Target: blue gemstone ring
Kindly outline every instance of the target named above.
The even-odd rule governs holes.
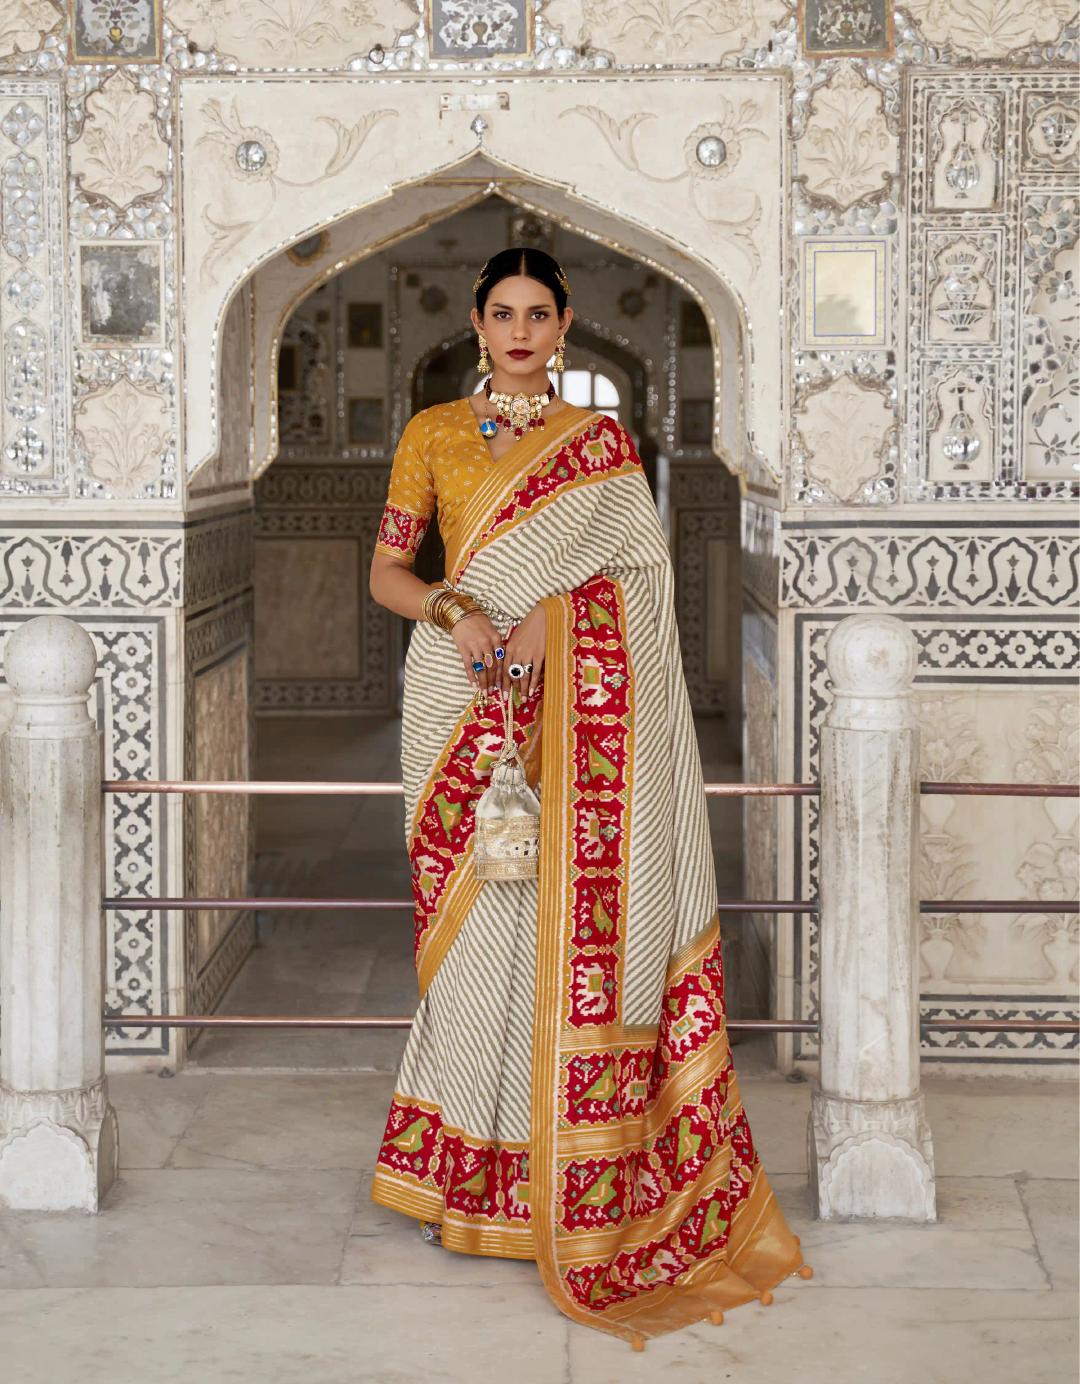
[[[503,647],[499,646],[494,651],[494,655],[497,660],[501,660],[505,658],[505,651]]]
[[[472,664],[472,669],[475,673],[483,670],[485,666],[482,660],[474,660]]]

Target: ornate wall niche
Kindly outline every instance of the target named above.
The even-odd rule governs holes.
[[[321,313],[324,368],[307,383],[290,362],[289,389],[280,394],[284,424],[292,393],[320,402],[314,425],[287,427],[281,456],[259,482],[257,494],[258,562],[256,589],[257,704],[261,712],[391,708],[395,700],[399,623],[368,601],[364,587],[369,559],[359,549],[374,538],[393,443],[409,413],[470,386],[473,357],[459,346],[476,338],[466,323],[476,260],[456,248],[491,243],[524,217],[540,225],[541,215],[500,196],[443,216],[342,268],[345,226],[335,244],[335,277],[299,303],[285,337],[291,343],[296,318],[310,325]],[[693,699],[713,711],[738,705],[730,670],[739,660],[732,622],[722,611],[738,581],[734,486],[708,446],[678,447],[672,429],[679,398],[671,383],[680,375],[675,328],[688,293],[664,274],[577,228],[543,218],[548,242],[570,276],[576,306],[567,362],[625,380],[620,395],[634,410],[620,414],[636,436],[666,450],[673,472],[668,496],[672,536],[681,535],[687,567],[686,599],[696,601],[694,612],[679,610]],[[361,447],[350,444],[346,425],[348,402],[360,379],[371,393],[384,390],[391,422],[387,444]],[[385,305],[385,341],[382,350],[351,350],[345,328],[348,304],[361,299]],[[255,276],[254,296],[270,312],[268,292],[294,275],[286,255]],[[706,330],[694,382],[708,390],[717,367],[711,333]],[[726,390],[737,396],[740,378],[725,351],[720,365]],[[453,363],[450,380],[427,366],[433,361]],[[307,626],[296,626],[298,604],[306,609]],[[326,631],[308,636],[312,616]],[[360,668],[353,654],[367,648]],[[310,644],[310,667],[301,667]]]
[[[1020,127],[1022,171],[1074,171],[1080,144],[1080,107],[1075,97],[1058,91],[1023,90],[1021,94]]]
[[[924,425],[927,453],[927,476],[930,481],[945,483],[988,482],[994,478],[996,444],[1001,432],[999,391],[995,364],[978,362],[959,364],[924,360],[919,402],[925,409]]]
[[[1006,122],[1004,92],[973,92],[958,95],[934,94],[927,112],[929,135],[928,150],[928,188],[927,211],[993,211],[1001,209],[1003,192],[1002,171]]]
[[[923,331],[925,342],[936,345],[998,345],[1000,341],[1000,313],[1004,228],[992,227],[982,231],[927,230],[925,244],[925,272],[918,277],[919,288],[925,288]]]

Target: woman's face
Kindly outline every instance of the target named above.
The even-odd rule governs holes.
[[[493,367],[502,374],[527,376],[545,368],[554,351],[557,339],[569,326],[574,312],[568,306],[560,320],[553,293],[547,286],[525,275],[515,275],[500,280],[493,286],[487,299],[482,317],[473,308],[470,314],[474,327],[485,336]],[[511,355],[512,350],[529,354]]]

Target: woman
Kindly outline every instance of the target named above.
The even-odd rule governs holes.
[[[644,1339],[761,1296],[801,1266],[799,1247],[777,1207],[751,1141],[726,1038],[715,878],[701,772],[674,618],[672,569],[664,533],[634,444],[617,420],[555,398],[545,362],[562,369],[570,287],[555,260],[536,249],[507,249],[488,261],[473,287],[485,392],[422,410],[405,427],[395,456],[370,579],[375,601],[417,622],[406,656],[401,748],[407,845],[412,867],[420,1003],[406,1048],[374,1178],[373,1199],[421,1220],[448,1250],[536,1260],[549,1293],[566,1315],[644,1345]],[[502,746],[506,696],[512,697],[514,739],[541,803],[539,878],[479,879],[472,868],[473,812]],[[411,573],[411,561],[436,508],[446,551],[445,584],[430,586]]]

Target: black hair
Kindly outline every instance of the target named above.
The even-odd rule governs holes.
[[[542,250],[532,247],[511,247],[497,253],[487,260],[481,272],[483,277],[476,290],[476,306],[478,313],[483,314],[487,299],[493,287],[502,279],[518,275],[528,276],[550,289],[554,296],[558,315],[562,316],[567,304],[567,294],[560,281],[561,270],[554,258]]]

